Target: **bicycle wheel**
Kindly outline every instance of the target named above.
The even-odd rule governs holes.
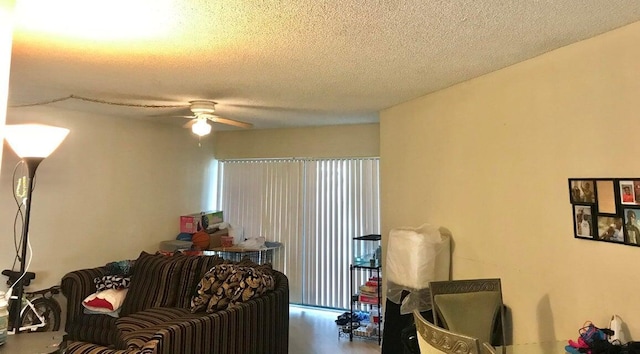
[[[59,330],[61,320],[60,307],[55,301],[45,298],[38,298],[31,301],[38,314],[44,319],[45,325],[36,329],[37,332],[55,331]],[[21,317],[21,322],[22,326],[38,325],[42,322],[40,320],[31,307],[27,305]]]

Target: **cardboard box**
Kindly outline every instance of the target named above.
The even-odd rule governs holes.
[[[234,239],[233,237],[225,236],[221,236],[221,246],[224,247],[232,247],[234,243]]]
[[[180,233],[194,233],[202,229],[207,229],[212,227],[217,224],[223,222],[223,211],[208,211],[199,213],[180,216]]]
[[[224,236],[228,236],[228,229],[221,229],[223,230],[218,230],[212,233],[209,233],[210,237],[210,242],[209,249],[215,248],[222,247],[222,237]]]
[[[197,232],[197,230],[199,223],[200,216],[198,214],[197,218],[196,216],[180,216],[180,232],[183,233],[193,233]]]
[[[215,225],[223,222],[223,211],[208,211],[206,212],[201,213],[203,220],[206,219],[205,225],[206,223],[206,225],[205,229],[209,229],[213,227]]]
[[[216,234],[211,234],[210,236],[210,240],[209,249],[211,249],[221,247],[222,243],[221,240],[221,236]]]

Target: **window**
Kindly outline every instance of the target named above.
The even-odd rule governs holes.
[[[339,159],[305,160],[299,159],[222,161],[219,168],[220,182],[219,203],[227,221],[246,238],[263,236],[269,241],[281,242],[283,246],[276,254],[273,267],[282,271],[289,277],[291,302],[314,306],[349,308],[349,268],[353,255],[374,252],[367,243],[354,244],[353,237],[366,234],[379,233],[379,158],[362,159]]]

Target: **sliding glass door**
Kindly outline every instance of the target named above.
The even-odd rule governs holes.
[[[274,268],[283,271],[289,277],[291,302],[315,306],[342,308],[349,308],[349,265],[354,254],[371,252],[366,245],[354,244],[352,237],[379,232],[379,159],[340,159],[306,160],[297,159],[220,161],[219,204],[227,221],[243,233],[244,238],[265,237],[267,241],[281,242],[284,246],[275,253]]]

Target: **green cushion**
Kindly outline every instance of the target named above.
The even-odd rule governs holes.
[[[491,335],[494,323],[501,305],[501,296],[499,292],[495,291],[480,291],[480,292],[445,294],[439,294],[434,296],[434,300],[438,310],[442,316],[447,327],[450,331],[477,338],[482,342],[491,342]]]

